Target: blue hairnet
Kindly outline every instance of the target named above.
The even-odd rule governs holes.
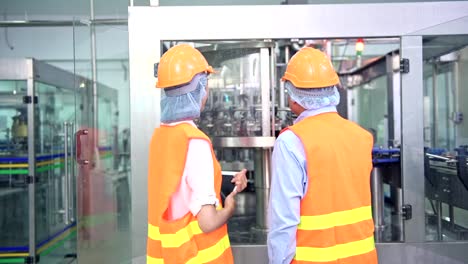
[[[202,100],[206,94],[207,74],[201,73],[194,76],[194,77],[190,83],[180,86],[168,88],[164,89],[161,95],[161,100],[160,104],[161,108],[161,122],[168,123],[186,120],[191,120],[199,117],[200,115]]]
[[[337,86],[333,86],[321,88],[301,89],[297,88],[290,82],[286,80],[285,86],[291,99],[296,102],[300,105],[305,109],[310,110],[314,110],[329,106],[335,106],[339,104],[340,100],[340,95],[336,87]]]

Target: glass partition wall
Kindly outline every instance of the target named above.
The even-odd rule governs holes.
[[[76,208],[80,225],[77,234],[77,253],[78,263],[131,263],[132,257],[130,218],[131,214],[129,181],[131,175],[130,171],[129,112],[128,65],[127,26],[123,24],[107,25],[92,24],[88,26],[84,26],[77,22],[75,29],[74,50],[77,55],[77,74],[88,76],[90,82],[82,89],[86,90],[86,98],[82,108],[87,109],[82,126],[76,128],[75,145],[81,150],[77,153],[76,170],[78,184]],[[99,48],[112,42],[113,47],[104,49]]]
[[[426,219],[426,240],[431,241],[445,241],[468,240],[468,180],[467,159],[468,131],[464,117],[468,111],[467,97],[468,93],[466,85],[468,70],[467,66],[468,52],[468,36],[462,35],[460,36],[438,36],[425,38],[423,47],[424,57],[424,133],[425,173],[425,185],[426,201],[425,205]]]
[[[75,110],[75,75],[34,59],[1,59],[0,79],[2,84],[1,115],[5,120],[2,139],[1,158],[2,195],[1,201],[8,210],[2,210],[1,224],[2,234],[0,241],[0,263],[22,263],[40,259],[48,263],[59,263],[66,259],[76,257],[76,244],[74,239],[76,235],[75,188],[73,158],[73,127],[76,123]]]
[[[101,108],[98,147],[90,148],[88,144],[93,142],[92,137],[88,137],[94,130],[88,124],[91,114],[90,100],[92,81],[35,59],[0,59],[2,67],[0,71],[0,118],[3,122],[0,131],[0,202],[3,206],[0,216],[0,263],[22,263],[34,260],[46,263],[62,263],[76,258],[83,244],[96,245],[113,238],[122,230],[128,231],[129,206],[122,206],[129,201],[116,196],[117,189],[128,198],[128,187],[124,188],[121,178],[126,177],[128,171],[118,170],[121,160],[118,152],[117,123],[118,96],[116,91],[99,83],[100,92],[97,99]],[[79,261],[84,263],[94,263],[96,255],[88,262],[82,257]],[[125,261],[129,259],[129,253],[124,260],[124,251],[121,256],[113,255]]]

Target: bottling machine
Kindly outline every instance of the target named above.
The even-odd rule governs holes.
[[[376,244],[380,263],[464,263],[468,257],[463,232],[453,232],[446,228],[453,218],[455,231],[465,227],[466,211],[460,204],[453,204],[453,217],[444,213],[451,199],[441,201],[442,211],[430,205],[439,198],[429,195],[432,187],[424,187],[427,175],[433,168],[425,168],[425,148],[440,148],[440,142],[447,142],[445,134],[453,135],[457,139],[444,147],[444,153],[434,154],[444,158],[430,158],[429,164],[460,155],[453,150],[466,144],[466,122],[461,118],[466,111],[466,81],[467,57],[466,53],[468,16],[466,3],[456,2],[312,5],[175,7],[133,7],[129,8],[130,72],[131,99],[139,104],[132,107],[132,129],[139,131],[139,136],[132,138],[132,156],[136,175],[146,174],[146,165],[136,161],[147,159],[145,147],[159,118],[159,93],[151,89],[156,81],[147,74],[166,49],[177,43],[189,43],[198,48],[218,71],[209,81],[211,96],[198,124],[211,138],[226,177],[241,168],[249,169],[250,186],[242,199],[235,217],[227,224],[236,263],[268,263],[268,258],[264,234],[268,234],[268,221],[264,221],[266,213],[269,182],[269,158],[276,133],[294,120],[287,107],[287,95],[279,81],[288,61],[297,49],[305,45],[311,45],[329,54],[341,78],[342,105],[338,106],[339,113],[373,133],[375,140],[373,155],[372,188]],[[133,227],[140,236],[132,241],[136,256],[144,256],[145,213],[147,208],[140,202],[147,197],[139,191],[145,182],[134,178],[132,205],[134,215]],[[438,77],[449,59],[445,56],[457,50],[451,73]],[[141,114],[143,108],[155,116],[150,126]],[[375,39],[383,40],[387,48],[375,46],[371,57],[369,52]],[[354,48],[359,39],[367,46],[358,55]],[[434,68],[433,79],[425,78],[427,66]],[[443,78],[454,87],[440,89]],[[433,236],[439,222],[442,239]],[[169,23],[176,17],[191,23]],[[443,104],[456,101],[451,107]]]

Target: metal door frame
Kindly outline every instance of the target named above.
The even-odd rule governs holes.
[[[134,257],[145,256],[146,226],[146,181],[148,151],[147,146],[154,128],[159,125],[159,91],[153,88],[156,81],[152,74],[154,62],[159,62],[162,40],[226,40],[314,38],[398,37],[401,41],[401,57],[411,60],[411,69],[409,73],[401,75],[402,107],[402,170],[404,203],[413,205],[413,218],[405,223],[405,243],[377,244],[382,263],[394,263],[395,258],[400,257],[400,263],[440,263],[449,259],[455,263],[459,263],[468,258],[468,252],[462,248],[468,246],[468,242],[438,243],[425,243],[424,198],[423,125],[422,36],[468,34],[468,1],[451,2],[390,3],[374,4],[291,5],[261,6],[227,6],[129,7],[129,42],[131,121],[131,129],[138,132],[131,134],[131,151],[133,174],[139,177],[132,177],[132,221]],[[257,258],[264,258],[267,254],[264,246],[240,246],[234,248],[234,252],[238,257],[236,261],[244,259],[247,254]]]

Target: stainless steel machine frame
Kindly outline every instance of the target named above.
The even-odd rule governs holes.
[[[402,58],[409,59],[411,66],[409,72],[401,75],[401,110],[402,160],[401,164],[403,197],[403,203],[412,205],[412,218],[404,222],[404,243],[377,243],[380,263],[464,263],[468,257],[467,242],[425,243],[423,123],[423,36],[468,34],[468,2],[427,2],[422,3],[351,4],[329,5],[230,6],[178,7],[129,7],[130,92],[131,100],[131,129],[138,132],[131,135],[132,151],[132,167],[136,176],[132,178],[132,203],[133,251],[134,257],[142,257],[134,263],[144,263],[146,232],[146,181],[148,151],[147,146],[154,128],[159,125],[159,92],[154,88],[155,80],[152,74],[153,64],[158,61],[161,55],[161,45],[163,40],[227,40],[317,38],[399,37],[401,41],[400,54]],[[236,263],[267,263],[266,245],[261,246],[233,246]]]

